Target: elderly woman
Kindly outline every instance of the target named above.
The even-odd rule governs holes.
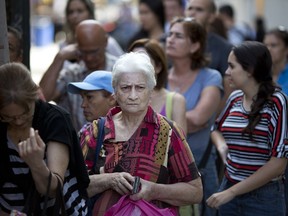
[[[192,154],[183,134],[174,123],[174,124],[161,115],[154,112],[152,108],[149,106],[151,95],[156,84],[154,68],[148,55],[141,52],[132,52],[124,55],[115,63],[112,74],[112,83],[117,101],[119,106],[111,109],[107,115],[105,125],[105,135],[102,148],[99,156],[106,157],[105,164],[100,169],[100,174],[91,175],[88,190],[88,194],[92,196],[98,193],[102,193],[94,206],[93,215],[103,215],[107,209],[118,201],[122,195],[130,195],[131,199],[136,200],[143,199],[155,204],[160,208],[168,207],[175,208],[178,206],[201,202],[202,196],[202,186],[200,177]],[[81,136],[81,141],[82,147],[88,146],[87,161],[90,155],[95,155],[95,145],[92,145],[97,137],[97,121],[94,121]],[[140,177],[141,189],[138,193],[131,195],[132,187],[135,175]]]
[[[68,113],[62,109],[56,106],[38,99],[39,93],[39,87],[34,83],[28,70],[25,66],[19,63],[10,63],[0,66],[0,159],[0,216],[10,215],[11,210],[23,211],[29,215],[41,215],[41,208],[45,208],[40,203],[45,204],[44,196],[49,197],[48,204],[47,215],[52,215],[53,199],[59,191],[59,181],[65,189],[63,192],[64,196],[66,215],[87,215],[87,209],[86,200],[87,196],[86,189],[89,183],[89,179],[77,137],[77,133],[71,125],[71,120]],[[39,204],[39,212],[37,205],[32,212],[32,207],[36,204]],[[56,209],[59,202],[56,201],[55,207]]]

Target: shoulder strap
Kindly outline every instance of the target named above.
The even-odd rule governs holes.
[[[104,138],[105,133],[104,132],[104,127],[106,119],[106,117],[100,117],[98,120],[97,124],[98,132],[97,139],[97,143],[95,153],[94,161],[92,170],[95,171],[96,166],[98,157],[99,157],[100,150],[102,146]]]
[[[172,107],[173,103],[171,102],[173,102],[173,98],[174,92],[169,92],[166,97],[166,115],[168,119],[172,119]]]

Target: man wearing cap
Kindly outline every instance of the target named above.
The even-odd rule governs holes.
[[[67,88],[68,92],[74,94],[81,95],[82,99],[81,107],[86,120],[90,122],[102,116],[106,116],[108,110],[116,105],[116,101],[113,96],[114,91],[112,87],[112,76],[111,72],[107,71],[95,71],[90,74],[81,82],[70,82]]]
[[[117,58],[106,53],[107,35],[101,24],[95,20],[85,20],[80,22],[76,28],[76,36],[77,44],[72,44],[65,47],[58,52],[49,68],[44,74],[40,82],[40,86],[47,101],[53,101],[70,112],[73,124],[76,130],[79,130],[86,122],[85,118],[81,109],[81,98],[79,94],[68,94],[67,87],[68,83],[73,82],[80,82],[93,71],[100,70],[111,71],[114,64]],[[63,65],[66,60],[77,61],[73,64],[71,64],[67,67],[63,68]]]

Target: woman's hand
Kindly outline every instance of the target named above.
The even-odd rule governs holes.
[[[30,128],[30,136],[29,138],[25,140],[20,142],[18,145],[19,154],[20,156],[31,169],[34,165],[35,166],[42,164],[39,162],[43,161],[45,152],[45,144],[39,135],[37,129],[35,132],[33,128]]]
[[[152,196],[153,190],[153,185],[157,184],[143,179],[140,179],[140,187],[138,193],[130,195],[130,197],[131,199],[136,201],[142,199],[148,201],[152,200],[153,194]]]
[[[109,174],[110,180],[110,188],[114,190],[120,194],[123,195],[130,194],[133,188],[132,183],[133,185],[134,177],[128,173],[124,172],[120,172],[122,173],[113,173]]]
[[[206,202],[209,207],[213,208],[217,208],[222,205],[232,200],[235,196],[235,194],[231,191],[229,189],[218,193],[216,193],[212,194],[207,200]]]

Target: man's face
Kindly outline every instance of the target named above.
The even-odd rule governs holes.
[[[213,14],[211,13],[210,6],[210,0],[189,0],[186,7],[185,14],[186,17],[192,17],[196,19],[196,21],[204,26],[207,26],[212,20]]]
[[[96,42],[91,43],[85,42],[81,43],[78,43],[78,48],[80,56],[80,58],[84,61],[86,66],[88,70],[93,71],[97,70],[101,70],[105,69],[105,47],[103,44],[99,44]]]
[[[100,118],[98,117],[106,116],[107,113],[112,106],[113,104],[114,106],[113,101],[115,101],[111,95],[110,96],[105,94],[104,90],[97,90],[93,91],[83,91],[81,92],[82,102],[81,106],[83,110],[83,113],[87,121],[91,122],[94,120]]]

